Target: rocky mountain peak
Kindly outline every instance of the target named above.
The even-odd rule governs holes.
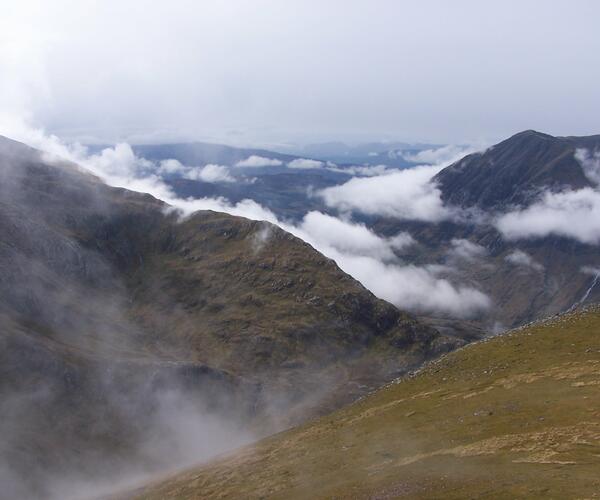
[[[576,150],[581,148],[592,149],[600,148],[600,136],[580,137],[555,137],[532,130],[528,130],[517,134],[481,152],[468,155],[440,172],[434,179],[441,189],[443,199],[447,203],[463,207],[476,207],[487,210],[497,210],[513,205],[525,205],[534,200],[542,189],[560,190],[566,188],[577,189],[591,185],[575,155]]]

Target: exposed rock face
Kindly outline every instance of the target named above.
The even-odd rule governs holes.
[[[4,442],[1,453],[0,478],[21,478],[5,490],[14,496],[48,496],[46,475],[85,474],[111,456],[108,475],[132,459],[164,467],[164,459],[144,444],[149,434],[162,436],[160,450],[182,445],[169,441],[173,426],[164,415],[165,409],[191,404],[199,415],[220,416],[238,427],[258,426],[262,433],[337,407],[430,358],[465,342],[441,334],[376,297],[307,244],[273,225],[211,212],[198,212],[184,221],[153,197],[107,186],[73,164],[46,160],[39,152],[5,139],[0,139],[0,367],[0,393],[5,416],[0,431],[12,438]]]

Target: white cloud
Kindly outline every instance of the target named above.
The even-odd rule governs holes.
[[[401,233],[393,238],[387,239],[380,237],[374,233],[363,224],[346,221],[316,211],[312,211],[305,215],[298,229],[310,240],[314,242],[315,246],[324,248],[330,247],[340,252],[355,255],[371,256],[379,260],[391,260],[395,259],[394,249],[401,249],[414,242],[411,236],[406,233]]]
[[[600,244],[600,190],[588,187],[583,189],[558,192],[545,192],[539,200],[527,207],[514,210],[499,216],[496,220],[495,224],[504,237],[510,240],[545,237],[551,235],[571,238],[583,243]],[[574,155],[589,181],[597,186],[600,185],[600,152],[591,152],[586,149],[577,149]]]
[[[194,212],[201,210],[210,210],[248,218],[253,220],[266,221],[281,225],[275,214],[268,209],[250,199],[245,199],[237,203],[233,204],[227,199],[222,197],[216,198],[190,198],[184,199],[178,198],[171,191],[170,196],[161,199],[181,211],[184,216],[190,215]]]
[[[529,267],[537,271],[541,271],[545,268],[543,265],[537,262],[528,254],[518,249],[513,251],[504,257],[506,261],[517,266]]]
[[[399,251],[403,250],[407,247],[414,245],[416,242],[414,238],[410,234],[406,232],[402,232],[393,237],[389,238],[390,245],[395,249]]]
[[[469,261],[483,257],[487,254],[487,249],[482,246],[465,239],[455,239],[457,238],[451,240],[451,248],[449,252],[450,256]]]
[[[111,148],[105,148],[98,154],[92,155],[84,158],[86,166],[96,172],[100,172],[105,176],[134,176],[143,169],[152,167],[152,163],[142,158],[136,156],[129,144],[124,143],[120,143]]]
[[[235,182],[235,178],[230,175],[229,170],[226,166],[212,164],[208,164],[203,167],[191,167],[184,175],[185,178],[193,180],[201,180],[208,183],[231,182]]]
[[[299,158],[293,160],[286,165],[290,168],[297,169],[314,169],[323,167],[324,163],[321,161],[309,159]]]
[[[158,173],[163,174],[181,174],[186,172],[187,168],[182,163],[175,159],[169,159],[163,160],[159,163]]]
[[[355,176],[361,176],[368,177],[382,175],[398,171],[397,169],[391,168],[385,165],[374,165],[372,166],[362,166],[338,167],[332,167],[328,166],[329,170],[347,174]]]
[[[597,186],[600,185],[600,151],[596,151],[592,153],[586,149],[582,148],[576,149],[576,151],[574,156],[581,166],[585,174],[589,181]]]
[[[446,145],[438,148],[423,150],[416,153],[401,153],[403,159],[414,163],[432,165],[450,164],[455,161],[476,150],[469,146]]]
[[[357,279],[378,296],[393,303],[401,308],[417,312],[440,313],[456,317],[466,318],[471,317],[489,308],[491,304],[489,297],[477,289],[465,286],[456,286],[446,279],[440,278],[430,269],[411,265],[405,266],[388,264],[369,257],[359,256],[338,255],[334,258],[343,269]]]
[[[474,288],[455,284],[437,275],[448,272],[447,266],[423,266],[403,265],[398,259],[394,259],[394,249],[402,249],[416,242],[409,234],[403,233],[387,239],[379,237],[363,225],[343,220],[317,212],[310,212],[298,226],[280,223],[282,227],[311,244],[325,255],[335,260],[340,268],[355,278],[379,297],[389,301],[401,308],[419,312],[435,313],[464,318],[473,316],[490,307],[491,303],[487,295]]]
[[[589,266],[585,266],[581,268],[581,272],[593,276],[600,276],[600,267]]]
[[[573,238],[583,243],[594,244],[600,243],[600,192],[590,188],[585,188],[580,190],[556,193],[546,192],[541,200],[523,209],[518,209],[500,216],[495,224],[504,237],[510,240],[529,238],[539,238],[551,235]]]
[[[210,183],[229,182],[235,182],[236,180],[230,173],[228,167],[214,164],[208,164],[203,167],[191,167],[184,165],[176,159],[168,159],[160,162],[157,172],[162,175],[167,174],[176,174],[184,178],[192,180],[197,180]]]
[[[423,166],[399,171],[385,175],[367,178],[354,178],[342,185],[324,189],[319,193],[329,207],[333,207],[343,211],[356,211],[371,215],[380,215],[404,219],[410,219],[434,222],[453,217],[453,212],[445,207],[441,199],[441,192],[431,181],[432,177],[441,170],[442,166]]]
[[[235,166],[238,167],[253,167],[276,166],[280,166],[284,163],[277,159],[263,157],[256,155],[252,155],[247,158],[236,163]]]

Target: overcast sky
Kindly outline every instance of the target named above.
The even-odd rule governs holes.
[[[10,133],[7,116],[20,116],[67,139],[148,141],[202,139],[238,144],[324,141],[338,139],[353,141],[386,139],[445,142],[492,142],[522,129],[533,128],[553,134],[574,135],[600,133],[600,37],[598,29],[600,2],[590,0],[516,1],[285,0],[119,1],[91,2],[0,0],[0,100],[2,133]]]

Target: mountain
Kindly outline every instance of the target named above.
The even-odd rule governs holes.
[[[0,477],[2,498],[65,498],[74,484],[89,492],[89,483],[117,477],[176,466],[248,440],[248,433],[263,435],[341,406],[432,358],[465,343],[459,338],[447,336],[376,297],[307,244],[273,225],[213,212],[199,212],[184,218],[153,196],[110,187],[75,164],[50,158],[19,143],[0,137],[0,367],[0,396],[2,403]]]
[[[593,185],[585,175],[580,163],[575,157],[576,150],[581,148],[593,151],[600,147],[600,135],[584,137],[557,137],[530,130],[515,135],[483,152],[468,155],[440,172],[434,179],[440,187],[445,202],[456,206],[498,210],[507,206],[527,204],[542,189],[558,190],[567,187],[579,189]]]
[[[489,327],[495,324],[497,329],[515,327],[533,320],[567,310],[583,299],[590,303],[600,300],[600,288],[593,285],[598,281],[593,271],[600,268],[600,256],[597,245],[553,234],[512,240],[501,233],[496,224],[497,217],[516,209],[524,209],[539,201],[545,194],[594,187],[575,154],[582,148],[591,152],[600,149],[600,136],[578,137],[555,137],[535,131],[524,131],[484,151],[468,155],[439,172],[432,180],[439,190],[444,205],[457,212],[470,215],[435,222],[405,221],[387,217],[372,218],[367,222],[376,232],[385,236],[391,236],[401,231],[408,231],[420,243],[402,257],[407,263],[451,265],[452,270],[445,276],[449,279],[456,275],[484,292],[491,298],[493,308],[476,320]],[[477,257],[457,259],[449,252],[455,242],[465,240],[478,246],[480,253]]]
[[[297,428],[277,435],[191,470],[128,493],[125,497],[142,499],[243,498],[303,499],[336,498],[593,498],[600,489],[600,412],[597,402],[600,397],[600,346],[597,333],[600,326],[600,309],[595,307],[550,319],[461,349],[337,412]]]

